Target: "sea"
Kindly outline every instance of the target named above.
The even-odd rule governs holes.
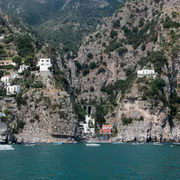
[[[98,147],[90,147],[83,143],[77,143],[77,144],[47,145],[28,146],[22,145],[12,145],[13,149],[9,150],[0,150],[0,180],[122,180],[126,179],[139,180],[180,180],[180,146],[173,146],[169,143],[161,145],[145,144],[134,144],[129,143],[123,144],[102,144]]]

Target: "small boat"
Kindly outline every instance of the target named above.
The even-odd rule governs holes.
[[[159,146],[160,145],[164,145],[162,143],[158,142],[154,142],[153,145]]]
[[[0,145],[0,150],[14,150],[14,148],[10,145]]]
[[[64,143],[62,142],[55,142],[51,144],[55,145],[62,145]]]
[[[122,142],[114,142],[111,144],[125,144]]]
[[[30,147],[35,146],[35,144],[25,144],[25,146]]]
[[[141,143],[136,142],[132,143],[132,145],[143,145],[145,143]]]
[[[87,143],[86,146],[95,147],[96,147],[100,146],[100,144],[92,143]]]

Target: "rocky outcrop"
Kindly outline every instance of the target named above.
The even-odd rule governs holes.
[[[180,43],[178,38],[180,34],[180,17],[179,13],[180,3],[178,0],[161,0],[157,1],[151,0],[137,0],[135,1],[129,1],[115,14],[110,18],[105,19],[105,23],[97,27],[97,31],[84,39],[84,41],[78,53],[78,57],[74,60],[75,68],[71,64],[73,77],[73,85],[77,91],[77,102],[93,103],[107,108],[109,112],[106,116],[106,122],[117,125],[118,133],[117,137],[124,141],[180,141],[180,136],[179,132],[180,128],[178,112],[180,108],[177,94],[179,85],[178,79],[179,69],[179,61]],[[156,73],[156,78],[137,78],[137,72],[141,69],[154,69]]]

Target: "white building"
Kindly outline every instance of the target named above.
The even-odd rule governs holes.
[[[16,73],[14,73],[10,75],[6,75],[2,77],[1,76],[1,80],[6,86],[9,85],[10,85],[10,81],[14,79],[19,77],[20,76]]]
[[[37,67],[38,65],[40,68],[40,72],[46,71],[45,72],[49,71],[49,68],[52,67],[51,60],[50,59],[42,58],[39,60]]]
[[[10,85],[6,87],[7,95],[14,95],[20,93],[21,89],[19,85],[14,85],[10,86]]]
[[[28,69],[29,66],[27,66],[23,64],[23,65],[20,66],[18,70],[18,73],[22,73],[27,69]]]
[[[155,78],[157,73],[153,70],[147,69],[142,69],[144,70],[139,70],[137,73],[137,77],[139,78],[146,77],[150,77]]]
[[[10,75],[6,75],[2,77],[1,76],[1,81],[6,85],[10,85],[10,81],[11,77]]]
[[[86,115],[85,118],[85,124],[84,122],[82,123],[79,124],[83,127],[83,133],[86,134],[94,135],[95,133],[95,119],[88,115]]]

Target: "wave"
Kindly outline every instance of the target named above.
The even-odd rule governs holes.
[[[14,150],[14,148],[10,145],[0,145],[0,150]]]

